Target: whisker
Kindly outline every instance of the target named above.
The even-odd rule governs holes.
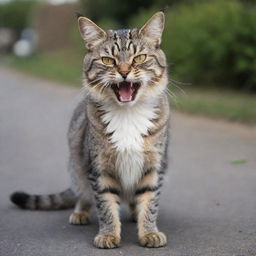
[[[102,77],[99,78],[94,80],[87,84],[85,85],[88,86],[89,86],[93,83],[95,83],[103,79],[102,78]],[[95,85],[93,85],[93,87],[97,85],[99,85],[97,84]]]
[[[102,82],[95,84],[97,85],[92,86],[92,88],[96,89],[96,88],[101,86],[105,84],[104,83],[102,80]]]
[[[180,103],[178,99],[177,95],[176,95],[167,88],[167,93],[171,99],[171,102],[175,105],[173,106],[177,107],[181,104]]]
[[[172,102],[173,102],[175,106],[177,106],[179,102],[178,103],[178,99],[177,95],[168,88],[169,83],[168,83],[165,91],[172,100]],[[157,82],[151,79],[147,82],[152,82],[154,83]]]
[[[175,80],[169,77],[169,83],[174,86],[174,87],[178,89],[185,95],[187,95],[186,92],[178,85],[185,85],[183,86],[191,85],[191,83],[186,83]]]
[[[170,85],[178,89],[179,89],[179,90],[183,95],[187,95],[187,94],[181,87],[174,83],[170,81],[169,81],[168,85]]]
[[[87,88],[87,86],[90,86],[90,84],[94,83],[100,80],[101,80],[101,78],[97,78],[99,79],[96,79],[90,82],[91,83],[86,83],[86,85],[82,86],[81,90],[80,88],[81,92],[81,93],[85,91]]]
[[[91,87],[88,87],[89,84],[86,85],[81,88],[79,95],[83,95],[83,93],[87,93],[86,94],[85,96],[89,94],[89,92],[88,88],[94,88],[94,89],[104,84],[103,82],[100,82],[95,85]],[[91,81],[94,82],[98,81],[101,79],[96,79],[98,80]]]
[[[105,92],[103,91],[111,84],[108,82],[106,82],[103,86],[101,90],[101,93]]]
[[[169,81],[170,80],[175,83],[177,84],[184,85],[191,85],[191,83],[187,83],[179,81],[169,77]]]
[[[176,94],[175,94],[168,89],[170,88],[166,88],[166,91],[171,98],[173,99],[177,99],[177,98]]]

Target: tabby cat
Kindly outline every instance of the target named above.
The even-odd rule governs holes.
[[[88,224],[91,206],[94,200],[97,209],[99,224],[99,232],[93,241],[97,248],[114,248],[120,245],[121,222],[119,216],[121,198],[129,204],[132,217],[137,223],[139,241],[142,246],[151,247],[160,247],[165,245],[167,240],[165,234],[159,231],[156,223],[157,217],[159,197],[167,162],[168,131],[169,125],[169,105],[166,93],[168,81],[166,57],[160,48],[161,38],[164,27],[164,12],[156,12],[141,29],[103,30],[86,17],[78,16],[79,29],[88,51],[84,59],[83,70],[86,95],[74,111],[68,134],[70,152],[69,167],[71,178],[71,188],[58,194],[42,195],[31,195],[21,192],[16,192],[11,195],[11,201],[22,208],[37,210],[53,210],[74,207],[74,211],[69,218],[70,223],[76,225]]]

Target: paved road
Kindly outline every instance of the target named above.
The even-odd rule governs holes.
[[[97,225],[95,213],[91,225],[84,227],[69,226],[68,219],[71,210],[50,212],[36,212],[20,210],[10,204],[8,198],[9,194],[16,189],[39,193],[55,192],[68,187],[68,177],[66,169],[68,151],[66,137],[67,126],[73,108],[78,98],[79,90],[71,87],[63,86],[34,78],[0,67],[0,216],[0,256],[109,256],[123,255],[194,256],[256,256],[256,128],[198,117],[194,117],[173,113],[172,124],[172,142],[169,174],[166,178],[160,209],[159,226],[168,236],[168,246],[160,249],[146,249],[139,246],[137,242],[135,224],[129,222],[126,208],[122,211],[123,227],[123,241],[120,248],[113,250],[100,250],[92,247],[92,241],[97,231]],[[232,160],[246,159],[243,164],[231,164]]]

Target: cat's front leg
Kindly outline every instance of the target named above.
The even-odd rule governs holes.
[[[150,171],[145,174],[138,186],[135,193],[136,201],[137,220],[139,241],[142,246],[149,247],[155,247],[153,248],[165,246],[167,241],[166,235],[158,230],[156,222],[157,221],[158,205],[162,177],[155,171]]]
[[[117,183],[113,177],[106,175],[100,175],[95,181],[92,185],[94,191],[98,216],[99,224],[99,234],[95,237],[94,242],[95,246],[99,248],[114,248],[119,246],[121,239],[120,235],[121,231],[121,224],[119,216],[120,200],[120,189]]]

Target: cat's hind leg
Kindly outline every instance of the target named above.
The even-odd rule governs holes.
[[[85,225],[89,223],[89,220],[91,208],[91,203],[89,200],[82,197],[80,198],[79,198],[75,206],[74,212],[70,215],[69,219],[69,223],[75,225]]]
[[[137,222],[137,215],[136,208],[136,204],[135,202],[131,202],[130,201],[129,206],[131,221],[133,222]]]

